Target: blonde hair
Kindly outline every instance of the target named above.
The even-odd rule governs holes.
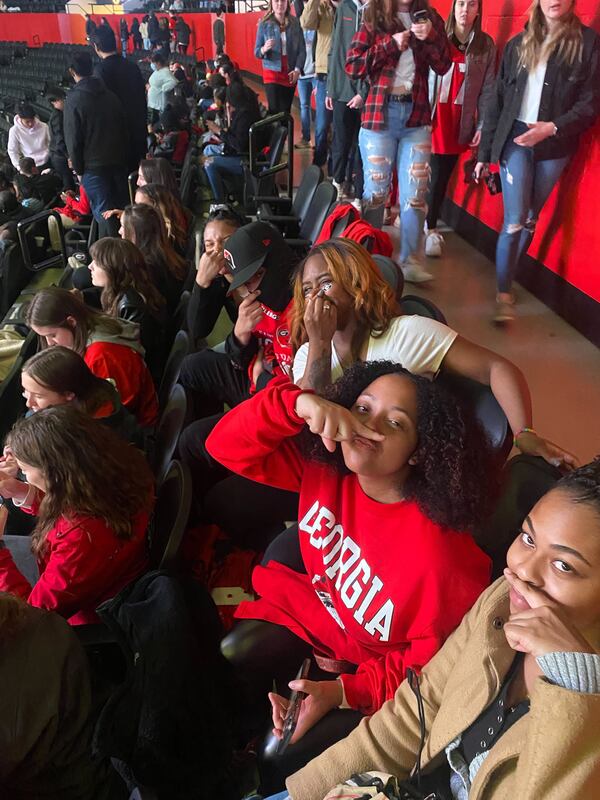
[[[519,65],[524,67],[529,71],[533,70],[541,61],[546,61],[551,55],[556,54],[557,59],[570,67],[582,59],[583,47],[582,25],[574,10],[575,0],[572,0],[571,8],[558,23],[552,32],[549,32],[544,14],[541,9],[540,0],[534,0],[529,10],[529,20],[519,47]]]
[[[304,268],[308,259],[318,255],[322,257],[333,280],[343,288],[353,299],[355,316],[358,322],[357,331],[352,346],[353,357],[358,358],[366,334],[377,337],[385,333],[393,319],[400,315],[394,291],[383,278],[375,262],[367,250],[353,240],[342,238],[335,238],[327,241],[313,248],[296,270],[293,288],[293,306],[291,324],[291,346],[296,351],[307,339],[306,329],[304,324],[305,298],[302,285]]]
[[[265,13],[261,19],[261,22],[265,22],[272,18],[275,18],[275,14],[273,9],[272,0],[269,0],[269,2]],[[289,19],[291,15],[291,5],[290,0],[288,0],[287,5],[287,9],[285,15],[284,23],[284,27],[287,27],[289,23]]]

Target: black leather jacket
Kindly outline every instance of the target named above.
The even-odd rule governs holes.
[[[557,126],[558,132],[535,146],[534,154],[537,160],[560,158],[572,154],[577,147],[580,135],[593,124],[600,111],[600,37],[590,28],[582,26],[583,40],[583,56],[581,62],[569,67],[561,63],[554,55],[549,59],[546,71],[539,112],[539,121],[552,121]],[[498,162],[520,108],[527,81],[528,73],[525,67],[519,66],[519,47],[523,32],[509,41],[505,49],[494,92],[486,109],[478,159],[486,163]]]

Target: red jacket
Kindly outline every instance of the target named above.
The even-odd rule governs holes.
[[[147,570],[146,534],[150,511],[137,513],[133,521],[133,537],[129,540],[118,539],[102,519],[76,514],[69,518],[61,516],[47,536],[45,553],[38,560],[40,576],[33,589],[18,569],[8,548],[0,548],[0,590],[22,597],[31,605],[57,612],[74,625],[98,622],[95,610],[102,602],[113,597],[123,588]],[[32,513],[38,510],[34,504]]]
[[[113,381],[123,403],[135,416],[141,426],[150,427],[156,424],[158,416],[158,401],[155,387],[148,369],[141,355],[134,349],[125,345],[102,341],[96,341],[89,345],[83,357],[87,365],[96,376]]]
[[[63,215],[75,221],[77,221],[83,216],[91,215],[91,207],[89,203],[89,200],[82,184],[79,189],[79,200],[75,197],[67,196],[64,206],[53,209]]]
[[[404,677],[406,667],[422,668],[460,622],[489,581],[489,560],[468,534],[439,528],[412,502],[379,504],[364,494],[355,475],[341,475],[326,465],[305,462],[291,438],[299,433],[305,423],[294,413],[295,401],[301,390],[280,378],[252,398],[231,410],[217,425],[206,442],[209,453],[229,469],[255,481],[300,493],[299,537],[306,574],[297,573],[273,561],[253,571],[253,584],[261,599],[240,605],[237,617],[261,619],[286,626],[322,654],[359,665],[356,673],[341,676],[349,705],[370,715],[392,696]]]

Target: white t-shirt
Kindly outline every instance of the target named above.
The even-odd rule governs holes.
[[[449,349],[457,337],[457,333],[447,326],[429,318],[416,315],[406,315],[395,318],[384,335],[380,337],[369,336],[366,361],[387,360],[400,364],[412,373],[431,378],[435,377]],[[298,350],[293,361],[293,376],[295,383],[301,379],[305,372],[309,346],[306,342]],[[332,346],[332,364],[331,378],[334,382],[343,374],[343,368],[334,346]]]
[[[529,72],[519,113],[517,119],[525,123],[534,123],[538,121],[540,105],[547,65],[547,60],[537,64],[534,70]]]
[[[396,67],[390,90],[390,94],[407,94],[411,92],[413,86],[415,74],[415,63],[413,50],[409,47],[401,53],[398,61]],[[402,22],[406,30],[410,30],[412,22],[409,12],[400,12],[398,16]]]
[[[287,44],[286,31],[282,29],[281,34],[281,52],[282,56],[287,56]]]

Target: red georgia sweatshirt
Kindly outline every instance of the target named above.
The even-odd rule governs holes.
[[[299,531],[301,550],[307,574],[299,574],[274,561],[254,569],[253,584],[261,599],[240,605],[236,617],[262,619],[285,626],[324,655],[359,665],[356,673],[341,676],[348,705],[368,715],[374,712],[393,695],[405,676],[406,667],[421,669],[437,651],[489,582],[490,561],[468,534],[445,529],[429,520],[413,501],[381,504],[368,497],[362,490],[355,475],[342,475],[326,465],[306,462],[291,439],[305,424],[295,413],[295,403],[301,389],[279,378],[251,399],[235,407],[219,422],[206,442],[210,454],[230,470],[261,483],[300,492]]]

